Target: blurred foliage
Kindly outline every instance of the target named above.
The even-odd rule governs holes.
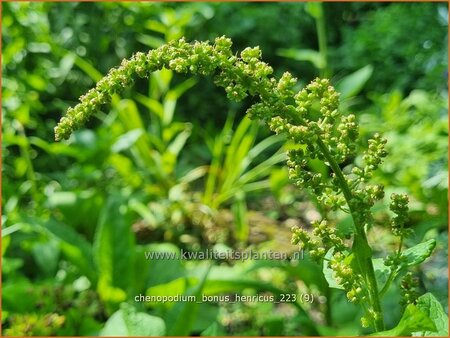
[[[223,94],[205,79],[185,79],[165,70],[152,75],[150,81],[139,81],[121,97],[114,97],[113,104],[89,123],[97,129],[78,131],[67,143],[53,143],[53,128],[63,112],[112,67],[136,51],[143,51],[184,35],[189,40],[203,40],[225,35],[233,38],[235,51],[259,44],[265,60],[280,74],[288,69],[304,84],[320,73],[320,63],[278,56],[281,49],[320,51],[315,20],[304,3],[112,3],[2,2],[2,325],[4,335],[94,335],[105,334],[242,335],[353,335],[365,333],[354,320],[357,310],[329,288],[320,268],[309,260],[286,262],[273,261],[215,262],[211,266],[193,261],[145,259],[145,252],[180,252],[181,248],[191,250],[249,248],[262,251],[278,240],[278,247],[291,247],[283,235],[292,222],[305,223],[318,215],[311,197],[289,184],[285,169],[276,164],[282,159],[279,140],[257,125],[241,120],[244,109],[252,101],[229,105]],[[438,238],[438,252],[417,272],[421,279],[421,290],[435,293],[447,312],[448,114],[447,79],[447,4],[440,3],[327,3],[323,5],[327,43],[327,63],[333,81],[344,94],[343,110],[356,110],[365,138],[377,131],[387,135],[390,159],[379,171],[376,178],[391,190],[407,190],[414,202],[410,221],[420,240]],[[313,303],[177,303],[155,304],[134,302],[136,294],[166,294],[193,295],[311,293],[321,299]],[[370,236],[388,246],[392,242],[382,223],[386,210],[380,210]],[[400,320],[397,311],[400,286],[396,284],[384,300],[392,309],[390,328]],[[135,324],[140,321],[156,328],[154,332]],[[349,220],[343,218],[338,225],[344,232]],[[381,244],[374,250],[384,252]]]

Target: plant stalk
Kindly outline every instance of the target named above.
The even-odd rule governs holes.
[[[323,60],[323,68],[320,69],[320,77],[329,77],[329,72],[327,58],[327,45],[326,30],[324,13],[323,4],[319,2],[320,8],[320,15],[315,18],[316,23],[317,35],[319,47],[319,52]]]
[[[355,226],[355,235],[353,248],[359,267],[367,286],[367,290],[369,293],[369,299],[375,313],[374,327],[377,332],[384,330],[384,321],[378,293],[378,288],[371,256],[371,250],[366,235],[363,224],[361,224],[360,219],[357,212],[352,205],[353,196],[341,169],[329,152],[326,146],[321,139],[317,139],[317,143],[322,153],[328,162],[331,168],[335,174],[338,180],[347,203]]]

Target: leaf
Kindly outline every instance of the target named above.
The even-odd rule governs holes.
[[[322,54],[317,51],[309,49],[299,49],[290,48],[286,49],[277,49],[277,55],[289,58],[294,60],[301,61],[307,61],[312,63],[317,69],[321,69],[325,68],[326,62]]]
[[[243,242],[248,239],[249,231],[249,226],[247,218],[247,207],[245,198],[245,194],[241,191],[237,193],[237,194],[234,202],[232,206],[232,211],[233,211],[235,227],[234,232],[236,240]]]
[[[186,277],[182,277],[163,284],[161,284],[148,288],[146,292],[146,296],[175,296],[184,294],[188,285],[189,281]],[[174,304],[169,303],[163,304],[159,303],[156,301],[150,301],[145,303],[148,305],[165,305],[169,307]]]
[[[417,308],[426,314],[433,322],[436,328],[436,331],[424,331],[416,332],[412,335],[417,336],[448,336],[448,316],[445,312],[442,306],[432,293],[427,293],[418,298],[417,304]]]
[[[171,153],[177,157],[185,145],[188,138],[190,137],[192,129],[192,125],[189,123],[185,123],[185,128],[182,132],[178,134],[169,146],[168,145],[167,151]]]
[[[97,276],[93,258],[92,247],[90,243],[70,227],[63,223],[59,223],[51,218],[49,221],[43,224],[43,227],[60,241],[60,246],[61,250],[69,261],[80,269],[80,272],[86,276],[94,285],[97,281]]]
[[[143,312],[136,312],[135,308],[125,303],[121,305],[121,309],[117,311],[109,318],[100,334],[102,336],[161,336],[165,335],[166,329],[165,323],[161,318],[147,314]]]
[[[330,288],[334,288],[343,290],[344,289],[341,285],[337,283],[334,277],[334,272],[328,265],[328,261],[332,258],[334,251],[334,247],[333,247],[328,250],[328,251],[325,256],[323,262],[323,273],[328,284]]]
[[[10,244],[11,240],[11,236],[3,236],[3,232],[2,234],[1,241],[1,257],[3,258],[6,251]]]
[[[436,245],[436,239],[430,239],[429,241],[423,242],[405,250],[402,253],[402,257],[405,258],[404,265],[402,266],[410,266],[417,265],[421,263],[430,257]]]
[[[23,226],[23,223],[17,223],[15,224],[5,228],[2,228],[1,232],[1,236],[2,238],[8,236],[17,231],[21,230]]]
[[[112,146],[111,148],[112,152],[117,153],[121,151],[129,149],[133,145],[134,145],[139,138],[143,135],[143,130],[141,129],[134,129],[120,136]]]
[[[95,235],[93,250],[95,261],[99,276],[97,288],[100,296],[104,301],[119,302],[126,299],[126,291],[132,283],[134,256],[135,248],[134,237],[131,231],[132,220],[128,211],[125,197],[113,194],[109,199],[101,214]]]
[[[373,65],[366,65],[360,69],[346,76],[339,81],[336,85],[336,89],[340,94],[341,100],[349,98],[354,96],[358,94],[362,90],[364,86],[371,76],[373,72]]]
[[[33,245],[32,250],[33,255],[34,259],[41,270],[48,276],[53,276],[57,270],[58,265],[59,261],[60,249],[59,242],[53,236],[45,242],[42,243],[38,242]]]
[[[145,247],[145,252],[150,253],[155,253],[155,258],[159,254],[160,259],[145,259],[144,254],[143,257],[145,260],[149,277],[145,286],[148,287],[166,283],[178,278],[185,276],[185,269],[180,259],[169,259],[169,254],[180,255],[180,250],[175,245],[168,243],[159,243],[157,244],[150,244]],[[137,276],[143,272],[137,271]]]
[[[376,259],[372,259],[372,261],[376,278],[378,286],[383,285],[385,285],[386,282],[390,273],[390,268],[384,264],[384,260],[382,258],[378,258]]]
[[[406,308],[401,319],[396,327],[390,330],[383,331],[372,334],[372,336],[410,336],[413,332],[422,331],[435,331],[436,328],[433,322],[428,316],[425,312],[421,311],[418,307],[410,303]]]
[[[189,78],[176,86],[169,91],[168,94],[172,95],[177,99],[179,99],[185,92],[191,88],[196,85],[197,81],[195,78]]]
[[[173,336],[185,336],[189,335],[194,324],[197,318],[198,309],[199,305],[197,302],[177,302],[169,312],[166,318],[168,322],[172,324],[168,331],[168,335]],[[209,265],[203,273],[198,284],[188,289],[186,293],[185,292],[186,296],[194,295],[198,301],[200,299],[209,273],[211,269],[212,265]]]
[[[143,44],[152,48],[155,49],[159,47],[163,44],[164,44],[164,40],[160,38],[149,35],[143,34],[139,34],[136,38],[136,40]]]
[[[162,104],[157,100],[152,98],[150,98],[139,93],[136,93],[135,96],[136,101],[140,102],[142,104],[148,108],[148,109],[159,117],[159,119],[162,119],[164,113],[164,109]]]

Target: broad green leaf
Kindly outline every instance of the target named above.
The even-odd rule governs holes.
[[[121,305],[121,309],[117,311],[109,318],[100,334],[102,336],[163,336],[166,332],[166,327],[164,322],[161,318],[142,312],[138,312],[130,305],[124,303]]]
[[[417,265],[421,263],[430,257],[436,245],[436,239],[430,239],[429,241],[423,242],[405,250],[402,252],[402,256],[406,259],[404,263],[403,262],[404,266],[410,266]]]
[[[342,79],[336,84],[336,89],[340,94],[341,100],[349,98],[354,96],[358,94],[362,90],[364,86],[370,78],[373,72],[373,65],[367,65],[362,68],[346,76]]]
[[[153,244],[145,246],[145,251],[143,257],[146,261],[146,269],[149,271],[148,278],[146,285],[147,288],[153,286],[167,283],[178,278],[185,276],[185,269],[180,259],[170,259],[165,255],[169,254],[180,255],[180,250],[175,245],[168,243],[163,243],[159,244]],[[160,254],[159,258],[149,259],[144,258],[145,253],[149,253]],[[140,271],[136,271],[136,276],[139,276]]]
[[[184,336],[189,335],[197,318],[198,309],[199,305],[197,302],[177,302],[169,312],[166,318],[167,322],[172,324],[168,331],[168,335],[175,336]],[[188,296],[194,296],[198,300],[200,299],[203,292],[203,289],[209,273],[211,269],[211,265],[206,268],[206,269],[200,279],[200,282],[196,285],[189,288],[185,294]]]
[[[448,316],[445,312],[442,306],[432,293],[427,293],[418,298],[417,303],[417,308],[426,314],[433,322],[436,328],[436,331],[429,331],[423,330],[419,332],[416,332],[412,335],[417,336],[448,336]]]
[[[413,332],[422,331],[436,331],[436,326],[426,313],[422,311],[416,306],[410,303],[406,308],[400,321],[396,327],[392,329],[372,334],[372,336],[410,336]]]
[[[379,287],[385,284],[391,271],[389,267],[388,267],[384,264],[384,260],[382,258],[378,258],[376,259],[372,259],[372,261],[376,278],[377,282],[377,284]]]
[[[278,55],[299,61],[306,61],[310,62],[318,69],[323,69],[325,66],[325,60],[322,54],[317,51],[309,49],[300,49],[290,48],[288,49],[278,49],[277,52]]]
[[[191,285],[195,285],[197,283],[197,279],[191,278],[182,277],[163,284],[161,284],[148,288],[146,292],[146,296],[173,296],[182,295],[186,292],[187,288]],[[156,306],[154,305],[163,305],[169,308],[173,307],[175,303],[170,303],[168,302],[164,304],[159,303],[155,301],[150,301],[145,304]]]
[[[126,296],[126,292],[132,284],[134,257],[135,248],[134,237],[131,230],[132,219],[127,207],[127,202],[125,197],[113,194],[109,199],[102,211],[98,225],[96,230],[93,249],[96,264],[99,276],[99,280],[97,288],[100,296],[104,301],[119,302],[125,300]]]
[[[93,258],[92,247],[90,243],[80,235],[71,227],[63,223],[58,222],[52,219],[49,220],[49,221],[43,224],[43,227],[60,241],[60,246],[61,250],[69,261],[80,269],[80,272],[86,276],[94,285],[97,281],[97,276]]]
[[[197,317],[193,325],[192,330],[194,332],[202,332],[202,336],[204,332],[207,329],[212,325],[210,324],[215,322],[219,314],[220,308],[215,304],[209,304],[205,303],[198,307],[198,312]]]
[[[222,336],[226,336],[226,334],[225,330],[223,330],[217,322],[213,322],[208,328],[201,333],[201,336],[209,336],[213,337]]]

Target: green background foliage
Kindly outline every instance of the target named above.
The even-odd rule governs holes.
[[[64,111],[122,59],[184,36],[189,40],[211,40],[223,34],[233,39],[235,52],[258,45],[278,77],[286,70],[298,77],[301,87],[317,76],[326,74],[343,94],[341,108],[358,116],[363,142],[378,131],[388,139],[388,160],[375,172],[374,181],[384,184],[387,192],[408,192],[412,204],[408,225],[415,230],[415,237],[406,241],[406,247],[436,239],[436,250],[422,265],[414,267],[421,296],[416,305],[400,306],[400,281],[395,281],[383,298],[388,335],[407,335],[427,327],[426,336],[448,332],[447,273],[448,184],[447,5],[442,3],[324,3],[322,15],[314,5],[302,3],[32,3],[2,2],[2,335],[352,335],[369,333],[355,320],[362,314],[338,291],[329,287],[330,280],[305,252],[305,260],[288,262],[262,260],[238,261],[216,261],[146,260],[145,253],[216,250],[296,250],[289,242],[291,225],[306,225],[322,213],[314,197],[292,185],[283,166],[284,153],[289,147],[280,136],[271,136],[266,127],[242,118],[253,99],[231,104],[210,79],[195,78],[188,79],[166,70],[153,74],[149,81],[139,80],[88,123],[89,129],[78,130],[67,142],[54,143],[53,129]],[[281,304],[266,302],[154,303],[134,302],[135,295],[239,295],[313,294],[315,302],[299,301]],[[377,258],[392,250],[395,242],[385,222],[390,211],[380,203],[373,207],[376,225],[367,233]],[[352,223],[344,214],[336,213],[336,226],[343,234],[348,232]],[[388,279],[383,266],[377,266],[377,279]],[[326,169],[313,162],[309,166],[325,173]],[[321,24],[325,30],[318,37]],[[421,329],[413,326],[422,321]]]

